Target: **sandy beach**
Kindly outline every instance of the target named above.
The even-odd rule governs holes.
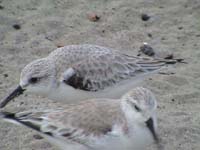
[[[143,42],[147,42],[153,47],[155,51],[173,53],[174,57],[179,58],[184,58],[187,64],[180,63],[168,68],[169,75],[156,74],[144,80],[141,85],[150,89],[154,92],[158,100],[158,123],[159,133],[163,143],[165,150],[200,150],[200,144],[200,68],[200,0],[0,0],[0,100],[4,97],[13,89],[18,85],[21,69],[28,63],[38,58],[44,57],[59,46],[74,44],[95,44],[116,49],[128,54],[137,54]],[[57,150],[57,148],[48,143],[46,140],[38,137],[36,132],[0,120],[0,150]],[[57,106],[51,101],[46,99],[42,99],[35,95],[25,95],[17,98],[3,110],[14,111],[33,109],[40,107],[48,108]],[[96,14],[101,18],[96,21],[91,21],[87,16],[92,14]],[[147,14],[150,18],[145,21],[141,19],[141,14]],[[151,150],[157,149],[152,146]]]

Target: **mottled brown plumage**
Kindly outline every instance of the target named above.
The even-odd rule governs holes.
[[[62,105],[56,109],[23,112],[14,114],[10,113],[1,113],[0,116],[8,120],[11,120],[31,128],[46,136],[52,143],[58,145],[63,150],[69,147],[73,147],[75,145],[83,146],[85,149],[91,148],[95,150],[103,149],[108,150],[123,149],[128,150],[132,149],[135,150],[139,148],[144,147],[149,143],[152,143],[153,139],[157,141],[156,128],[156,101],[154,95],[147,89],[139,87],[132,90],[126,94],[120,99],[93,99],[80,102],[76,104],[66,105]],[[78,148],[78,150],[83,150],[83,148]]]
[[[126,92],[132,88],[136,86],[137,82],[144,78],[144,77],[153,73],[157,71],[167,64],[169,60],[141,57],[127,55],[115,50],[95,45],[72,45],[59,48],[50,53],[47,57],[40,59],[34,61],[30,63],[22,70],[20,80],[19,86],[25,91],[47,97],[54,100],[58,101],[62,101],[66,103],[71,103],[92,98],[101,98],[105,97],[110,98],[119,98]],[[1,107],[3,107],[14,97],[7,96],[3,101]],[[16,94],[11,93],[12,95]]]

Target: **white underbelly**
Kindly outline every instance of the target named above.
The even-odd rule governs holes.
[[[88,99],[97,98],[117,98],[117,99],[130,90],[135,87],[139,84],[139,80],[137,81],[127,80],[111,87],[109,87],[103,90],[95,91],[87,91],[76,89],[63,83],[57,88],[59,89],[54,89],[49,93],[48,98],[49,98],[56,101],[60,101],[66,103],[72,103]]]
[[[131,78],[127,80],[122,81],[113,86],[105,88],[104,90],[100,90],[95,92],[93,91],[87,91],[76,89],[72,88],[74,87],[69,86],[64,83],[61,83],[59,87],[56,89],[52,89],[50,93],[48,94],[48,98],[49,98],[56,101],[62,101],[66,103],[73,103],[75,102],[93,98],[119,98],[124,94],[133,88],[139,85],[141,81],[143,81],[144,78],[148,76],[149,77],[159,71],[157,70],[149,73],[145,73]]]
[[[121,132],[119,132],[119,134],[112,135],[107,135],[101,138],[95,140],[97,141],[90,145],[90,147],[95,150],[143,150],[148,146],[153,143],[152,135],[151,134],[147,128],[141,127],[138,126],[138,127],[133,128],[131,132],[131,129],[130,129],[128,134],[125,135]]]
[[[69,142],[71,141],[63,140],[59,140],[52,137],[46,136],[44,137],[47,138],[50,143],[58,147],[62,150],[145,150],[149,145],[153,143],[152,135],[150,133],[147,128],[143,128],[137,127],[139,128],[134,128],[133,131],[129,131],[128,135],[125,135],[121,133],[121,132],[114,135],[108,135],[100,137],[94,137],[85,141],[89,141],[88,142],[84,144],[74,143]]]

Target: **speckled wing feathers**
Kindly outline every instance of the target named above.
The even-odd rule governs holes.
[[[150,58],[139,57],[126,55],[114,50],[99,46],[93,45],[73,45],[60,48],[52,52],[48,57],[52,59],[56,63],[57,74],[58,78],[64,79],[65,83],[77,89],[89,91],[95,91],[102,90],[106,88],[114,85],[120,82],[120,81],[129,79],[134,76],[138,76],[141,74],[148,73],[155,70],[159,69],[166,64],[163,60],[158,60]],[[65,79],[63,76],[63,72],[66,72],[69,68],[73,68],[75,72],[70,78]]]
[[[93,138],[106,135],[107,133],[112,131],[112,127],[118,123],[125,122],[123,119],[123,115],[120,109],[119,100],[107,100],[103,99],[99,101],[88,100],[86,103],[81,103],[78,105],[71,105],[64,107],[66,108],[61,108],[57,110],[49,110],[45,111],[29,112],[17,113],[14,118],[19,122],[33,129],[53,137],[74,142],[81,144],[87,145],[91,138]]]

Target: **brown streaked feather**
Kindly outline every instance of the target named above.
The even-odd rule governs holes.
[[[166,64],[168,60],[145,57],[132,56],[125,54],[119,52],[110,48],[94,45],[85,44],[83,45],[72,45],[63,47],[58,49],[54,51],[47,57],[54,61],[56,66],[57,74],[58,81],[59,80],[64,78],[64,82],[69,85],[77,89],[89,91],[98,91],[114,85],[124,80],[127,80],[133,77],[139,76],[143,74],[150,73],[155,70],[159,69]],[[76,73],[70,78],[66,80],[63,76],[64,72],[70,68],[73,68]]]
[[[79,89],[89,91],[97,91],[105,89],[107,87],[113,86],[123,80],[127,80],[133,77],[153,71],[159,69],[163,66],[165,65],[165,63],[158,61],[150,59],[145,58],[144,60],[141,58],[133,57],[121,54],[118,54],[112,55],[112,58],[109,54],[105,54],[95,58],[85,58],[85,60],[83,60],[77,63],[72,65],[73,70],[74,68],[75,74],[66,80],[64,80],[65,83],[77,89]],[[103,58],[104,60],[101,59]]]
[[[112,129],[113,124],[122,121],[121,119],[122,115],[119,107],[119,101],[117,100],[110,100],[106,101],[102,99],[101,100],[93,101],[94,100],[87,101],[87,103],[84,102],[74,106],[72,105],[67,106],[62,114],[59,114],[59,112],[55,113],[55,112],[51,114],[51,113],[48,114],[48,118],[58,122],[63,122],[63,124],[66,124],[76,128],[82,129],[86,135],[90,133],[94,135],[99,135],[104,134]]]
[[[34,128],[47,135],[67,139],[71,141],[76,142],[82,144],[86,144],[91,136],[95,137],[103,136],[112,131],[114,125],[119,124],[126,124],[126,121],[120,108],[119,100],[105,99],[99,100],[88,100],[77,105],[73,105],[73,104],[65,106],[56,110],[52,110],[32,112],[25,112],[14,115],[21,122],[25,122],[26,126],[31,125],[31,128]],[[123,125],[121,130],[125,129]]]

